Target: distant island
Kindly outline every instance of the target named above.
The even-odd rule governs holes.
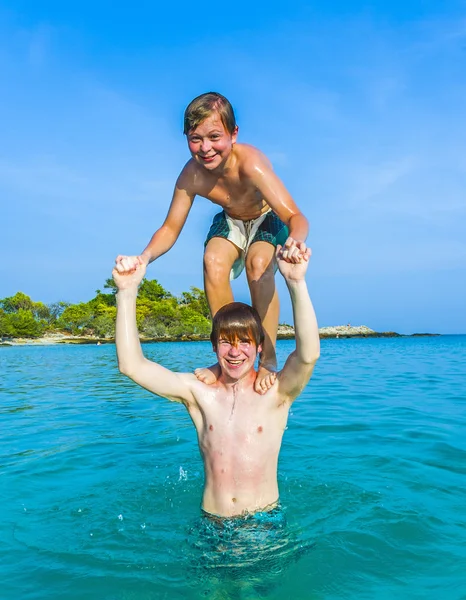
[[[116,287],[112,279],[107,279],[104,286],[108,293],[96,289],[96,297],[85,303],[72,304],[64,301],[47,304],[36,302],[22,292],[0,300],[0,346],[66,344],[101,344],[114,343],[116,311]],[[185,341],[209,340],[211,324],[208,306],[204,291],[195,287],[177,297],[166,291],[157,280],[144,279],[139,289],[137,301],[136,318],[142,342]],[[377,332],[366,326],[347,325],[319,328],[320,339],[333,338],[337,339],[356,338],[403,337],[397,332]],[[294,339],[294,328],[288,324],[280,324],[278,330],[278,339]],[[433,336],[439,334],[417,333],[411,336]]]
[[[13,338],[0,340],[0,345],[9,346],[31,345],[39,346],[59,344],[74,345],[100,345],[114,343],[114,338],[110,337],[101,338],[94,336],[85,336],[73,335],[60,332],[50,332],[39,338]],[[347,326],[324,327],[319,329],[320,339],[376,338],[411,337],[424,337],[437,336],[441,334],[429,333],[401,334],[394,332],[377,332],[365,326]],[[146,337],[141,334],[140,339],[142,343],[168,342],[179,341],[185,342],[192,341],[209,341],[209,334],[180,334],[176,336],[165,335],[156,337]],[[294,339],[295,335],[294,329],[291,325],[281,324],[278,328],[277,339]]]

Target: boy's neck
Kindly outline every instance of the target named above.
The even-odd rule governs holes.
[[[218,380],[226,389],[231,389],[235,386],[238,386],[240,390],[251,388],[252,390],[257,373],[255,369],[251,367],[251,370],[246,373],[241,378],[237,379],[232,379],[227,376],[222,372]]]

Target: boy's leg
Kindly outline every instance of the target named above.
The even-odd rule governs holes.
[[[252,303],[261,318],[265,334],[263,349],[260,360],[259,369],[255,385],[256,391],[264,391],[264,386],[269,387],[275,379],[275,373],[277,365],[275,349],[279,316],[279,300],[275,285],[275,271],[274,267],[275,255],[275,246],[267,242],[259,241],[251,244],[246,257],[246,272],[250,290]]]
[[[240,256],[240,251],[236,246],[225,238],[215,237],[210,239],[205,248],[204,257],[204,287],[210,311],[212,316],[223,306],[233,301],[233,295],[230,282],[230,274],[233,264]],[[195,369],[195,374],[197,378],[207,384],[213,384],[220,375],[220,370],[218,364],[216,364],[206,368]]]
[[[221,307],[233,301],[233,295],[230,283],[230,274],[233,264],[240,256],[240,251],[235,245],[226,239],[218,237],[214,237],[209,240],[206,246],[204,254],[204,288],[212,317]]]

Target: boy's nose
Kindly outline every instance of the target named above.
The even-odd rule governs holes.
[[[210,141],[206,140],[203,140],[201,144],[201,150],[203,153],[207,153],[210,149],[211,148],[211,144]]]
[[[240,353],[240,351],[237,345],[233,344],[232,344],[230,348],[229,354],[234,356],[238,356]]]

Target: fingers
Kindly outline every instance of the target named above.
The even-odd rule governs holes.
[[[262,395],[266,393],[274,384],[276,380],[277,374],[274,372],[268,372],[263,378],[259,375],[256,379],[255,386],[255,391]]]
[[[124,275],[130,274],[134,273],[139,266],[143,264],[143,262],[140,257],[134,256],[127,256],[119,255],[116,260],[116,264],[115,268],[119,274]]]
[[[217,379],[210,369],[206,368],[197,368],[194,372],[195,375],[198,380],[208,385],[214,384],[217,380]]]
[[[291,237],[288,237],[281,251],[280,255],[277,255],[277,258],[281,258],[287,262],[294,264],[300,263],[306,252],[306,245],[304,241],[298,241]]]

